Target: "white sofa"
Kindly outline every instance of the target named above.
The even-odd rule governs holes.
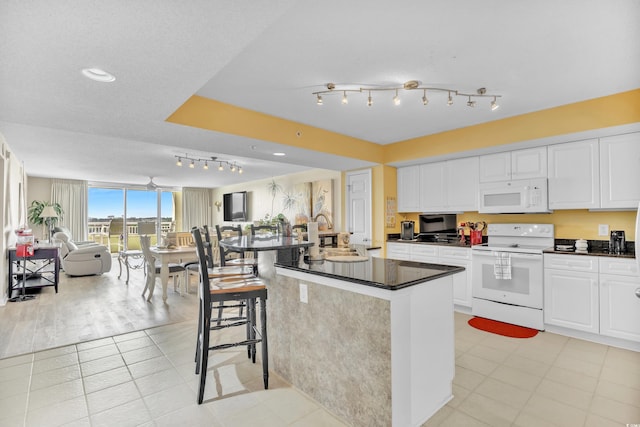
[[[111,255],[108,248],[104,245],[92,244],[79,246],[69,239],[69,235],[64,232],[55,232],[53,238],[54,242],[61,242],[61,248],[60,257],[62,268],[68,276],[82,276],[100,274],[110,271],[112,263]]]

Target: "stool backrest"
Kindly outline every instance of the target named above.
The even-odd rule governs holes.
[[[278,229],[278,225],[264,225],[256,226],[252,224],[250,226],[250,231],[252,236],[255,236],[257,234],[277,234]]]
[[[240,225],[236,226],[222,226],[216,225],[216,231],[219,243],[224,237],[223,233],[230,233],[233,237],[242,238],[242,230]],[[219,247],[220,259],[220,266],[225,266],[225,262],[227,259],[227,255],[231,253],[239,253],[241,258],[244,258],[244,252],[242,251],[229,250],[224,248],[218,243]]]
[[[198,258],[199,273],[200,279],[200,292],[199,292],[201,303],[203,304],[201,314],[206,310],[210,310],[210,304],[211,298],[207,256],[205,248],[206,242],[203,242],[202,237],[202,233],[198,227],[193,227],[191,231],[195,245]]]

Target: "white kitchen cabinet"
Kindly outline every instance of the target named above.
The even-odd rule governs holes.
[[[420,212],[420,201],[419,197],[420,193],[420,174],[419,165],[403,167],[397,168],[397,208],[398,212]]]
[[[599,145],[597,139],[552,145],[548,146],[548,195],[549,209],[591,209],[600,207],[599,162]]]
[[[601,208],[606,209],[633,209],[637,208],[640,197],[640,133],[627,134],[600,138],[600,166],[601,178],[600,182]]]
[[[570,255],[544,254],[544,318],[545,324],[561,326],[573,329],[599,334],[599,309],[598,262],[597,257]]]
[[[431,245],[425,245],[415,244],[411,246],[411,254],[410,259],[411,261],[427,263],[438,263],[438,250],[437,246]]]
[[[449,246],[438,246],[438,263],[448,265],[464,267],[465,271],[453,276],[453,296],[454,304],[466,307],[471,307],[472,301],[472,273],[471,248],[465,248]]]
[[[388,242],[386,246],[386,258],[404,260],[411,260],[411,245],[406,243],[402,243]]]
[[[486,155],[479,156],[479,180],[481,183],[522,179],[539,178],[546,178],[547,174],[547,157],[546,146],[527,149],[518,150]]]
[[[477,211],[478,207],[478,156],[420,165],[420,212],[426,212],[443,213],[452,212]]]
[[[640,296],[640,278],[635,260],[630,259],[608,258],[600,259],[600,334],[633,341],[640,342]]]

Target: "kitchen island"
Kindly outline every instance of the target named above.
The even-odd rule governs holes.
[[[301,257],[297,263],[276,262],[273,274],[267,272],[268,292],[270,367],[288,382],[311,396],[328,409],[354,426],[420,426],[452,398],[452,382],[454,375],[454,334],[452,288],[454,275],[464,271],[461,267],[403,261],[371,257],[355,257],[356,262],[348,262],[348,257],[340,257],[341,262]]]

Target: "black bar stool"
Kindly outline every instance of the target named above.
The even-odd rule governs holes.
[[[198,404],[202,404],[206,380],[209,352],[239,346],[247,346],[248,356],[255,364],[256,356],[256,344],[261,343],[262,354],[263,380],[265,389],[268,389],[268,357],[266,308],[267,290],[265,284],[260,279],[253,277],[244,278],[232,277],[216,277],[215,272],[211,274],[215,279],[210,280],[210,273],[208,268],[205,247],[200,230],[194,226],[192,232],[198,256],[200,269],[200,303],[197,346],[196,344],[196,374],[200,374],[200,384],[198,396]],[[209,346],[210,333],[221,329],[236,326],[246,326],[246,339],[238,342],[226,343]],[[227,308],[236,307],[237,305],[226,306],[225,302],[246,301],[246,316],[241,316],[226,318],[212,318],[213,309]],[[258,328],[256,310],[256,300],[259,300],[260,310],[260,332]],[[212,326],[213,321],[220,324]]]

